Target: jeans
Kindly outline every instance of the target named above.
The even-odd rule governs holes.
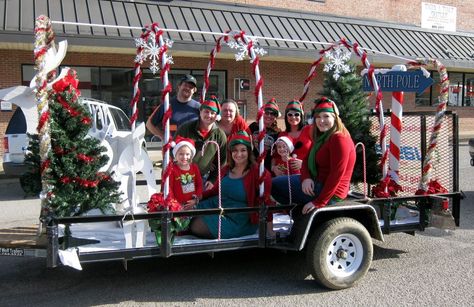
[[[310,196],[304,193],[302,189],[301,175],[290,175],[291,195],[291,202],[295,204],[305,205],[307,203],[315,199],[319,195],[321,191],[323,186],[321,183],[317,182],[314,183],[314,192],[315,196]],[[271,195],[278,203],[283,204],[290,204],[290,200],[288,184],[288,176],[277,176],[272,179],[272,191]]]

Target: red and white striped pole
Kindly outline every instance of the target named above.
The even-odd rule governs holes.
[[[402,126],[403,128],[402,120],[403,110],[404,92],[392,92],[392,104],[390,138],[389,166],[389,170],[388,175],[397,183],[399,183],[399,170],[400,162],[401,140]],[[396,65],[392,67],[392,71],[407,71],[406,66],[402,65]]]

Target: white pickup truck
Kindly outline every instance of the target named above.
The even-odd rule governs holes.
[[[25,154],[29,141],[27,134],[35,134],[38,123],[38,115],[33,93],[28,87],[22,86],[16,86],[0,90],[0,100],[9,100],[17,107],[7,127],[3,142],[4,147],[3,164],[3,168],[6,175],[13,176],[19,176],[25,172],[27,168],[24,162],[25,158]],[[88,107],[95,120],[88,134],[99,139],[106,139],[108,146],[106,145],[110,159],[109,165],[115,165],[118,161],[118,153],[122,152],[126,143],[126,139],[131,137],[131,129],[129,119],[125,113],[120,108],[92,98],[86,98],[82,97],[81,102]]]

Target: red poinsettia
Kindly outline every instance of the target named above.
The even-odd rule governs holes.
[[[428,187],[427,191],[426,191],[422,189],[417,190],[415,194],[417,195],[436,194],[441,194],[448,193],[448,190],[441,185],[438,180],[430,180],[427,187]]]
[[[183,210],[182,206],[177,200],[173,199],[166,201],[164,197],[163,193],[154,193],[151,197],[147,204],[148,210],[149,213],[154,212],[158,212],[166,210],[175,212]],[[171,240],[174,240],[175,235],[184,231],[188,228],[190,221],[189,217],[184,217],[180,218],[173,218],[171,224],[171,233],[172,235]],[[150,227],[155,233],[156,240],[158,245],[162,244],[161,243],[161,224],[159,220],[150,219],[149,222]]]
[[[166,210],[171,211],[179,211],[183,209],[180,203],[174,199],[170,199],[167,203],[164,198],[163,193],[156,193],[151,196],[151,197],[147,204],[148,210],[148,212],[157,212]]]
[[[381,181],[381,182],[372,188],[372,192],[375,197],[379,198],[383,198],[394,197],[396,196],[398,192],[403,191],[402,187],[394,181],[391,177],[387,176]]]

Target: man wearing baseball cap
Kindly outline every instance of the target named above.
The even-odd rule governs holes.
[[[200,103],[192,98],[193,94],[197,91],[197,83],[195,77],[189,74],[187,74],[180,79],[180,82],[177,88],[177,95],[170,99],[170,106],[172,110],[172,114],[170,121],[171,130],[176,131],[177,127],[189,121],[196,120],[199,116]],[[154,111],[148,119],[146,125],[147,129],[153,134],[159,137],[163,140],[164,136],[163,125],[164,106],[161,103]]]

